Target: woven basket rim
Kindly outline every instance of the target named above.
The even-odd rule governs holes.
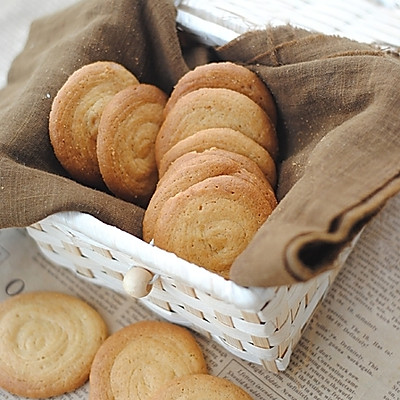
[[[42,220],[45,223],[65,226],[73,232],[84,236],[100,245],[125,254],[136,259],[140,258],[140,263],[149,267],[153,274],[166,275],[183,282],[188,285],[196,288],[220,300],[233,305],[240,309],[247,309],[251,310],[261,308],[269,298],[273,297],[277,289],[276,287],[244,287],[237,284],[205,269],[195,264],[185,261],[174,254],[154,246],[114,226],[105,223],[90,214],[76,211],[63,211],[51,215]]]

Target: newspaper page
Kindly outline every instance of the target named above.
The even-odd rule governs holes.
[[[314,314],[293,353],[287,370],[276,374],[265,370],[262,366],[244,361],[228,352],[217,343],[192,331],[203,349],[211,374],[227,378],[242,387],[256,400],[277,399],[299,399],[306,400],[337,399],[394,400],[400,398],[400,196],[398,194],[367,227],[325,298]],[[138,301],[108,289],[84,281],[72,272],[62,267],[54,265],[47,260],[24,229],[0,229],[0,302],[19,293],[37,290],[56,290],[81,297],[99,311],[106,321],[111,333],[135,321],[160,318]],[[63,400],[87,399],[89,383],[74,392],[58,397]],[[0,399],[16,399],[20,398],[0,390]]]

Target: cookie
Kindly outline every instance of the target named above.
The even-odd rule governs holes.
[[[228,128],[210,128],[198,132],[180,141],[170,148],[164,155],[160,161],[159,170],[159,175],[161,178],[172,162],[182,155],[191,151],[201,152],[211,148],[217,148],[226,150],[246,156],[253,160],[259,167],[273,187],[275,187],[277,178],[276,169],[276,164],[270,155],[263,147],[247,136],[238,131]]]
[[[222,400],[252,400],[252,397],[243,389],[228,379],[207,374],[194,374],[183,377],[174,379],[150,399],[153,400],[201,400],[205,399]]]
[[[269,201],[256,185],[250,181],[237,176],[221,175],[206,179],[173,196],[166,201],[159,212],[154,231],[154,244],[158,247],[173,253],[185,260],[196,264],[227,278],[232,262],[246,247],[254,235],[270,214],[273,209]]]
[[[207,373],[207,366],[202,352],[194,337],[187,329],[167,322],[155,321],[142,321],[130,325],[116,332],[105,341],[97,353],[92,365],[90,376],[90,387],[89,396],[90,400],[123,399],[148,399],[164,385],[172,379],[190,374]]]
[[[126,88],[114,96],[103,110],[98,128],[97,147],[97,156],[101,174],[106,185],[113,194],[122,199],[145,206],[154,191],[158,179],[158,175],[154,152],[155,140],[163,119],[163,110],[167,100],[166,94],[155,86],[148,84],[140,84]]]
[[[174,161],[158,183],[157,188],[150,201],[145,213],[143,221],[143,239],[149,243],[153,238],[155,226],[160,210],[163,205],[169,198],[210,177],[222,175],[235,175],[253,182],[264,195],[269,199],[272,209],[277,205],[275,194],[272,187],[266,180],[264,176],[256,164],[247,157],[221,149],[210,149],[200,153],[194,152],[186,153]]]
[[[229,128],[239,131],[254,140],[268,151],[275,161],[278,154],[278,143],[275,129],[266,113],[253,101],[243,94],[228,89],[216,88],[202,88],[189,93],[180,98],[166,117],[156,138],[155,151],[156,160],[158,167],[165,153],[174,145],[181,140],[201,130],[211,128]]]
[[[103,109],[115,94],[130,85],[135,85],[139,83],[134,75],[118,63],[107,61],[99,61],[84,66],[74,72],[60,89],[53,101],[49,119],[49,130],[50,140],[57,158],[61,164],[71,177],[81,183],[95,187],[104,187],[97,160],[96,145],[98,130],[98,126]]]
[[[155,224],[158,217],[159,211],[165,201],[194,184],[212,176],[225,175],[237,172],[240,167],[238,163],[221,156],[205,153],[205,154],[193,152],[185,153],[175,161],[167,172],[160,178],[155,192],[152,197],[144,214],[142,234],[145,241],[149,242],[153,239]]]
[[[277,122],[277,112],[275,102],[269,90],[262,80],[253,72],[241,65],[230,62],[220,62],[201,65],[190,71],[183,76],[174,87],[165,109],[165,116],[173,108],[179,98],[192,91],[202,88],[224,88],[234,90],[247,96],[259,105],[267,114],[275,126]]]
[[[35,398],[44,398],[60,395],[78,388],[87,381],[94,356],[107,335],[107,328],[101,316],[85,302],[73,296],[55,292],[32,292],[18,295],[0,303],[0,386],[10,392],[20,396]]]

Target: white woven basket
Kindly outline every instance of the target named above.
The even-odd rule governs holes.
[[[335,270],[324,273],[306,283],[270,288],[244,288],[149,244],[114,227],[106,225],[92,216],[76,212],[67,212],[53,215],[28,228],[28,232],[35,240],[45,255],[53,262],[70,269],[89,281],[124,293],[124,280],[133,273],[148,271],[152,291],[139,301],[171,322],[182,324],[217,341],[232,353],[243,359],[263,365],[268,370],[276,372],[285,370],[289,363],[292,351],[316,308],[326,293],[359,236],[341,253],[335,263]],[[392,39],[400,37],[400,9],[395,1],[392,9],[385,8],[367,0],[358,0],[351,4],[346,0],[322,2],[297,0],[293,1],[270,1],[252,0],[251,7],[240,0],[218,0],[211,2],[196,0],[174,0],[178,10],[177,21],[183,28],[196,34],[206,43],[220,45],[248,30],[262,28],[270,24],[274,25],[288,23],[329,34],[339,34],[358,40],[394,46]],[[146,293],[147,285],[145,281],[139,289]]]
[[[400,0],[354,0],[350,2],[346,0],[253,0],[249,1],[237,0],[215,0],[211,1],[197,0],[174,0],[177,7],[177,22],[185,29],[195,34],[205,42],[212,45],[221,45],[250,30],[263,29],[267,26],[275,26],[289,23],[294,26],[331,35],[338,35],[362,42],[373,43],[386,47],[392,47],[397,48],[400,44]]]
[[[140,272],[144,270],[149,272],[151,289],[149,294],[139,301],[169,321],[186,326],[222,344],[227,350],[245,360],[261,364],[268,370],[276,372],[285,370],[289,363],[292,351],[317,306],[326,293],[340,268],[351,250],[352,244],[344,251],[336,261],[337,268],[333,271],[324,273],[305,283],[269,288],[245,288],[237,285],[193,264],[187,262],[170,253],[155,247],[117,228],[105,224],[90,215],[76,212],[66,212],[53,215],[26,229],[47,258],[53,262],[75,271],[82,278],[124,294],[124,279],[129,271]]]

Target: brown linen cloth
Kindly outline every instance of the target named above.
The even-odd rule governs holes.
[[[71,180],[55,159],[48,137],[48,117],[52,100],[69,75],[82,65],[99,60],[111,60],[121,63],[133,72],[141,82],[155,84],[168,93],[176,82],[192,65],[215,60],[231,60],[245,65],[257,72],[271,90],[279,110],[279,137],[281,149],[278,192],[280,204],[244,252],[233,264],[231,278],[239,284],[254,286],[273,286],[306,279],[334,265],[332,261],[340,251],[365,224],[400,188],[400,116],[398,112],[400,101],[400,62],[397,54],[388,54],[367,45],[336,37],[331,37],[286,26],[245,34],[222,48],[210,49],[190,44],[189,52],[180,41],[175,22],[175,9],[171,0],[85,0],[63,11],[35,22],[24,50],[15,60],[10,70],[8,86],[0,92],[0,228],[27,226],[59,211],[75,210],[92,214],[100,220],[140,237],[144,210],[100,191],[86,187]]]

